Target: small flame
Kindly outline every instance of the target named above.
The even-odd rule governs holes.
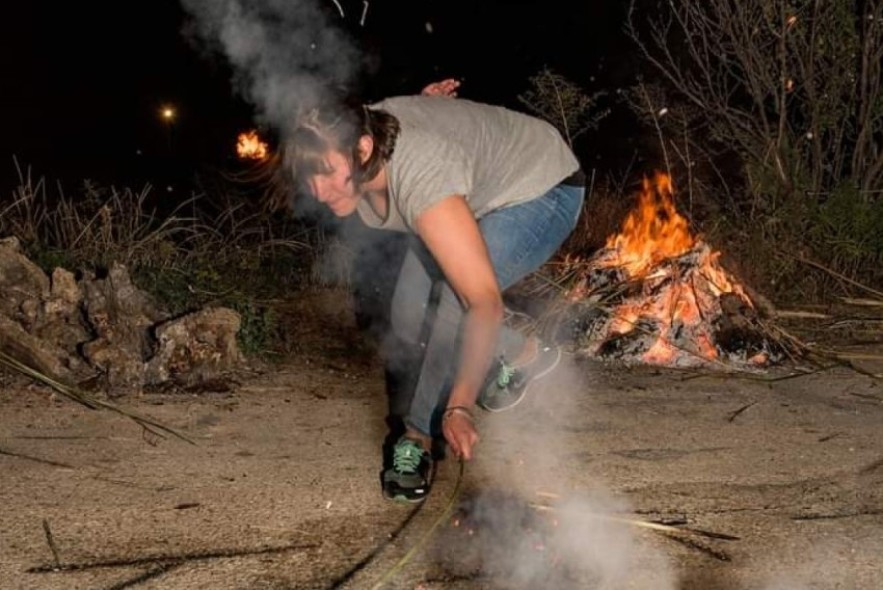
[[[269,149],[268,144],[261,140],[256,130],[253,130],[239,134],[236,147],[238,156],[243,159],[262,160],[267,158],[269,154]]]

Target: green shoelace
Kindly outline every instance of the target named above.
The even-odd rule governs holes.
[[[393,456],[393,465],[395,470],[401,473],[415,473],[421,461],[423,450],[417,443],[408,439],[404,439],[395,446]]]
[[[497,379],[497,383],[498,387],[502,388],[506,388],[510,382],[516,371],[515,368],[510,366],[503,362],[501,362],[500,369]]]

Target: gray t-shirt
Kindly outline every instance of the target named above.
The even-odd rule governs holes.
[[[477,219],[493,210],[537,198],[579,169],[578,161],[555,127],[542,120],[498,106],[481,104],[464,99],[421,95],[389,98],[370,106],[371,109],[383,109],[399,119],[400,131],[392,157],[387,165],[389,199],[388,215],[385,220],[379,217],[365,200],[359,203],[358,212],[368,226],[399,231],[413,231],[416,219],[431,206],[454,194],[462,194]]]

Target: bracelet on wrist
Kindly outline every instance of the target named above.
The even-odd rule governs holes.
[[[448,419],[451,416],[458,413],[466,416],[470,421],[474,420],[471,409],[465,406],[458,406],[451,406],[446,408],[443,414],[442,419],[443,421]]]

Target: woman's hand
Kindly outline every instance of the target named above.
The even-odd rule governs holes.
[[[442,431],[447,442],[456,456],[461,459],[467,461],[473,457],[473,448],[479,439],[471,413],[465,408],[459,406],[445,410],[442,420]]]
[[[451,78],[432,83],[423,88],[421,94],[423,95],[452,97],[457,97],[457,90],[462,83],[458,80]]]

